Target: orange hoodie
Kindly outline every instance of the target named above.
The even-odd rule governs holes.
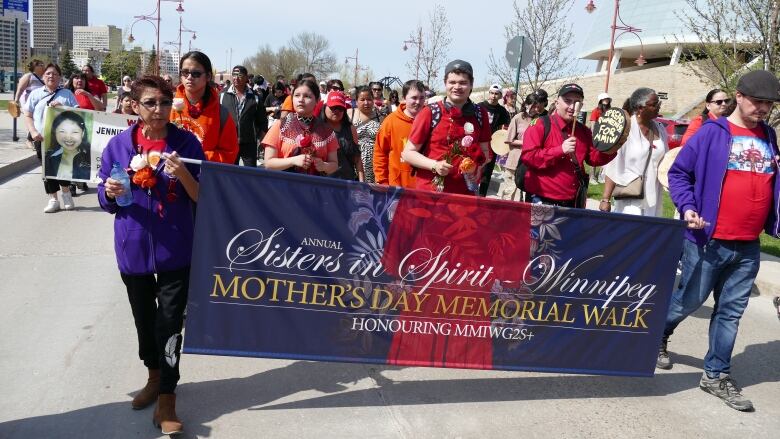
[[[215,88],[209,88],[206,92],[211,94],[208,104],[195,119],[190,113],[192,107],[186,97],[183,84],[177,87],[175,97],[184,99],[185,105],[181,112],[172,109],[170,117],[171,122],[194,134],[201,143],[206,159],[211,161],[230,164],[234,164],[238,153],[238,142],[236,126],[232,118],[228,115],[224,125],[220,127],[220,109],[219,96]]]
[[[415,177],[411,175],[412,167],[407,163],[401,161],[401,155],[412,128],[413,119],[404,113],[406,103],[401,103],[398,108],[383,121],[376,137],[373,164],[376,183],[380,184],[410,188],[415,188]]]

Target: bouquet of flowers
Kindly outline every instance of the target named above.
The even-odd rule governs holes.
[[[312,135],[307,132],[306,133],[298,135],[295,140],[297,147],[293,151],[293,156],[302,154],[307,155],[313,158],[315,153],[315,147],[313,143]],[[312,164],[305,172],[309,174],[316,175],[320,175]]]
[[[486,159],[484,155],[473,137],[474,127],[472,123],[464,121],[461,111],[455,107],[450,110],[450,126],[447,135],[447,143],[450,147],[440,160],[444,160],[446,163],[454,165],[456,174],[462,174],[470,191],[475,192],[478,188],[474,174],[478,167],[485,163]],[[436,174],[431,180],[437,192],[443,192],[444,188],[445,176]]]

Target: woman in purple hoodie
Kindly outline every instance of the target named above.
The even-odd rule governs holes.
[[[194,229],[193,204],[197,202],[199,166],[183,164],[179,157],[205,160],[201,146],[195,136],[168,122],[174,94],[171,88],[160,76],[145,76],[134,83],[131,92],[133,110],[140,116],[140,121],[112,139],[103,152],[99,174],[103,182],[98,187],[99,203],[104,210],[114,215],[115,250],[120,274],[127,290],[139,341],[139,356],[149,370],[147,384],[132,400],[132,409],[142,409],[157,401],[153,422],[166,434],[180,433],[183,427],[175,412],[175,388],[180,377],[179,368],[183,314],[187,301],[190,264]],[[122,208],[116,200],[126,192],[120,181],[111,178],[111,170],[115,163],[130,171],[132,203]]]

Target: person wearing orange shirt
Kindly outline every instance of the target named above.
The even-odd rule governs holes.
[[[220,105],[217,89],[212,84],[212,65],[210,59],[200,51],[192,51],[183,55],[180,61],[180,76],[181,82],[177,88],[172,111],[170,117],[171,122],[195,135],[201,143],[207,160],[221,163],[234,164],[239,151],[236,126],[228,111]]]
[[[373,164],[376,182],[380,184],[410,188],[415,188],[415,179],[412,175],[412,167],[401,159],[401,155],[412,128],[412,124],[416,116],[425,105],[425,85],[419,80],[410,80],[405,83],[402,89],[403,101],[396,110],[391,113],[382,123],[375,142]]]

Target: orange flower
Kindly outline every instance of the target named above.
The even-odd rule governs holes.
[[[144,167],[146,168],[141,169],[134,174],[132,178],[133,183],[144,189],[149,189],[155,186],[156,180],[153,169],[149,167]]]
[[[461,162],[459,168],[462,173],[467,174],[474,172],[476,169],[476,164],[471,158],[465,157]]]

